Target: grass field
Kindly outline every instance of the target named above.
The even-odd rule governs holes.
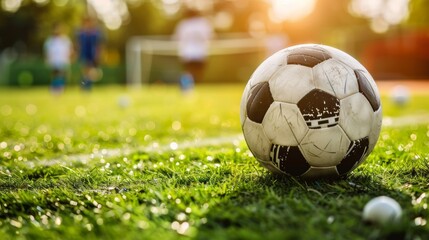
[[[86,94],[76,89],[68,89],[63,96],[52,96],[46,88],[30,89],[3,88],[0,92],[0,239],[423,239],[429,239],[429,181],[429,95],[420,94],[413,97],[407,106],[400,107],[393,105],[387,95],[382,98],[385,119],[389,120],[382,130],[378,144],[366,161],[346,178],[335,181],[322,180],[309,182],[294,178],[274,176],[258,165],[243,140],[239,120],[239,103],[244,85],[205,85],[197,88],[193,94],[183,95],[175,86],[152,86],[137,90],[130,90],[120,87],[95,88],[92,93]],[[398,225],[380,226],[365,224],[361,219],[362,210],[366,202],[379,195],[387,195],[397,200],[404,210],[402,221]]]

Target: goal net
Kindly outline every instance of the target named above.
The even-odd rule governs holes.
[[[177,41],[172,40],[170,36],[135,36],[128,40],[126,48],[126,69],[127,85],[132,86],[139,86],[146,84],[158,82],[169,83],[173,83],[179,80],[181,72],[181,65],[179,60],[177,48],[178,44]],[[211,41],[208,57],[207,65],[203,82],[211,83],[234,82],[247,81],[251,74],[266,56],[266,39],[262,38],[252,38],[245,34],[233,34],[220,36]]]

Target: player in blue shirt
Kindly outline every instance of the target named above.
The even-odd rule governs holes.
[[[83,24],[81,29],[77,33],[77,44],[79,56],[79,60],[82,66],[82,81],[81,85],[84,90],[91,90],[93,81],[97,81],[100,76],[100,71],[98,68],[100,52],[100,47],[102,39],[102,34],[93,19],[88,17],[83,20]]]

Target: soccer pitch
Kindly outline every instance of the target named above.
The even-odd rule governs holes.
[[[0,239],[289,239],[427,239],[429,235],[429,187],[428,183],[429,169],[429,95],[422,92],[414,94],[406,106],[395,106],[386,92],[382,92],[384,123],[378,143],[369,158],[346,178],[334,181],[322,180],[307,182],[296,178],[274,176],[260,166],[249,151],[242,136],[239,117],[240,100],[245,84],[227,85],[201,85],[189,94],[182,94],[176,86],[154,85],[135,90],[118,87],[96,87],[92,93],[83,93],[77,89],[68,89],[62,96],[52,96],[46,88],[27,89],[7,88],[0,89]],[[396,199],[403,209],[402,220],[396,225],[381,226],[365,224],[362,220],[362,209],[369,200],[382,194]]]

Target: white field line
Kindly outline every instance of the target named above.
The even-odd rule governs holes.
[[[390,117],[383,117],[383,121],[382,126],[385,127],[399,127],[408,126],[412,125],[429,124],[429,114],[423,114],[419,115],[414,115],[399,117],[394,118]]]
[[[98,160],[122,156],[127,156],[137,152],[161,152],[186,149],[194,147],[203,147],[227,144],[230,144],[235,146],[239,144],[244,138],[240,133],[239,135],[228,136],[224,137],[217,137],[202,139],[191,141],[185,141],[181,143],[172,142],[168,144],[164,145],[160,145],[157,143],[152,144],[151,146],[147,146],[138,148],[130,149],[103,149],[96,153],[84,154],[76,154],[49,159],[29,161],[25,163],[30,167],[41,166],[64,165],[69,165],[73,163],[79,163],[86,164],[93,161]]]
[[[156,143],[150,146],[132,149],[104,149],[96,153],[85,154],[75,154],[51,159],[27,161],[26,163],[29,167],[59,165],[69,165],[75,163],[80,163],[85,164],[97,160],[122,156],[126,156],[138,152],[162,152],[174,150],[181,150],[196,147],[205,147],[225,144],[238,145],[240,141],[244,141],[243,134],[230,136],[209,138],[192,141],[187,141],[180,143],[173,142],[163,145],[159,145]],[[383,117],[383,127],[391,128],[392,127],[399,127],[429,123],[429,114],[422,115],[408,116],[394,118],[390,117]]]

